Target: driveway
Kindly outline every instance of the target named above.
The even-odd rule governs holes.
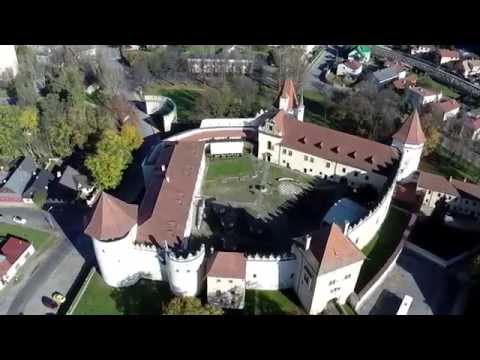
[[[450,270],[444,269],[427,259],[420,256],[408,249],[404,249],[393,269],[384,281],[358,310],[359,315],[395,315],[398,307],[406,294],[414,298],[408,315],[445,315],[450,314],[458,308],[457,304],[464,295],[464,287]]]

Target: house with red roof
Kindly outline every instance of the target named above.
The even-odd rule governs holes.
[[[417,87],[410,87],[406,89],[405,94],[406,100],[410,102],[412,105],[418,109],[422,108],[425,105],[435,102],[440,101],[442,97],[442,93],[437,91],[421,87],[415,86]]]
[[[222,252],[218,251],[208,260],[207,269],[207,298],[209,303],[224,308],[228,308],[243,309],[245,302],[246,276],[246,257],[244,253],[234,252]]]
[[[460,103],[453,99],[445,99],[438,102],[431,103],[430,106],[432,113],[440,117],[444,121],[454,117],[459,113],[460,109]]]
[[[436,59],[439,64],[443,64],[454,61],[459,61],[461,57],[459,52],[454,50],[446,49],[437,49],[436,53],[435,54]]]
[[[0,247],[0,289],[2,289],[7,283],[13,279],[19,270],[25,263],[29,257],[34,254],[35,250],[32,244],[25,240],[11,236],[6,239]]]

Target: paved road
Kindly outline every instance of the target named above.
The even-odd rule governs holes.
[[[53,291],[59,291],[66,294],[77,277],[85,262],[92,264],[94,259],[92,246],[90,240],[82,234],[83,223],[82,219],[85,210],[65,205],[59,205],[50,210],[52,214],[33,208],[1,208],[0,212],[7,218],[13,214],[27,218],[27,226],[45,230],[52,230],[59,235],[59,240],[49,249],[27,262],[21,270],[20,280],[16,283],[10,283],[0,294],[0,313],[13,315],[22,313],[40,315],[48,313],[56,313],[57,309],[48,309],[42,302],[42,296],[50,297]]]
[[[384,281],[357,312],[362,315],[395,315],[404,296],[409,295],[414,298],[408,315],[446,315],[454,312],[458,313],[458,304],[464,294],[464,287],[451,272],[420,256],[408,249],[404,249],[396,264]]]

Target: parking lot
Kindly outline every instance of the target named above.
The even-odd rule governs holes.
[[[359,315],[395,315],[405,295],[410,295],[414,299],[407,315],[450,315],[463,295],[464,287],[451,272],[420,256],[408,249],[404,249],[392,271],[387,276],[383,283],[374,292],[370,297],[358,310]]]

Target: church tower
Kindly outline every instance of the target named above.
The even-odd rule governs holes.
[[[303,95],[302,95],[300,104],[297,97],[293,80],[288,79],[284,81],[280,94],[278,98],[277,103],[279,110],[283,110],[289,114],[294,115],[299,121],[303,121],[304,114]]]
[[[406,178],[416,171],[420,163],[424,145],[426,140],[424,133],[421,126],[419,115],[417,110],[415,109],[413,113],[409,116],[398,131],[393,136],[392,145],[400,150],[402,153],[400,164],[400,169],[397,180],[402,180]]]

